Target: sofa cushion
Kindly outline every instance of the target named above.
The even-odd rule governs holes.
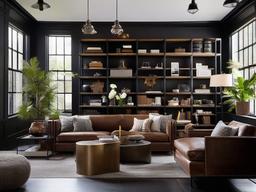
[[[92,131],[93,131],[92,126],[92,124],[89,116],[77,116],[73,118],[73,122],[74,132]]]
[[[69,132],[74,130],[73,124],[73,120],[74,116],[60,116],[59,119],[60,119],[61,127],[61,132]]]
[[[205,159],[205,139],[202,137],[193,137],[189,138],[183,138],[177,139],[174,141],[174,145],[177,150],[183,155],[191,161],[204,161]]]
[[[238,136],[256,136],[256,127],[252,125],[243,123],[242,122],[232,121],[228,124],[228,126],[236,128],[234,127],[238,127]]]
[[[142,135],[144,136],[146,141],[155,142],[169,142],[169,138],[167,134],[160,132],[134,132],[137,134]]]
[[[233,136],[237,135],[238,129],[238,127],[231,127],[227,125],[222,121],[219,121],[213,130],[211,136]]]
[[[102,131],[92,131],[88,132],[64,132],[59,134],[56,139],[58,143],[59,142],[75,142],[83,140],[94,140],[98,139],[97,136],[110,135],[110,132]]]

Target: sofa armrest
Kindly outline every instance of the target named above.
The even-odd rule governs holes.
[[[210,136],[212,132],[213,129],[192,129],[187,131],[187,136],[190,137],[201,137]]]
[[[226,176],[243,177],[256,176],[256,156],[255,152],[256,142],[256,137],[241,137],[235,136],[237,137],[205,137],[205,167],[207,176]]]
[[[172,120],[167,121],[166,128],[166,133],[168,136],[171,143],[171,147],[174,148],[175,132],[176,122],[173,118]]]
[[[61,131],[61,125],[59,120],[49,120],[48,125],[48,134],[53,137],[54,137],[54,140]]]

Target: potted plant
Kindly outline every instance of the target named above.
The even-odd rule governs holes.
[[[229,98],[223,103],[230,105],[230,107],[228,111],[230,112],[234,109],[236,109],[236,114],[239,115],[248,115],[250,112],[250,100],[255,99],[256,97],[255,87],[256,83],[256,76],[255,72],[249,79],[246,79],[239,74],[238,70],[240,65],[236,62],[231,61],[227,64],[231,65],[228,67],[231,69],[234,76],[234,83],[233,87],[227,88],[224,91],[225,96],[223,96]]]
[[[30,126],[29,131],[32,135],[36,136],[40,136],[44,134],[46,130],[44,123],[46,116],[51,116],[53,109],[53,104],[55,97],[54,88],[51,83],[50,73],[39,68],[39,60],[35,57],[26,62],[25,60],[22,72],[23,72],[24,81],[23,92],[25,97],[23,104],[19,108],[18,117],[22,119],[28,119],[33,121]]]

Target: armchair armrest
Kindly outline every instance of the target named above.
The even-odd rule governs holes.
[[[256,143],[256,137],[240,137],[236,136],[234,137],[205,137],[205,166],[207,176],[224,176],[247,177],[251,176],[256,177],[256,155],[255,151]]]

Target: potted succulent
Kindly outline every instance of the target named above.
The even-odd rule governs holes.
[[[255,87],[256,83],[256,75],[255,73],[248,79],[243,78],[245,77],[240,76],[238,70],[240,65],[236,62],[231,61],[227,64],[231,65],[228,67],[231,69],[234,76],[234,83],[233,87],[227,88],[224,91],[225,97],[228,99],[223,103],[230,105],[230,107],[228,111],[230,112],[234,109],[236,109],[236,114],[239,115],[248,115],[250,112],[250,100],[255,99],[256,97]]]
[[[47,116],[51,116],[53,109],[53,104],[55,97],[54,88],[51,83],[50,73],[39,68],[39,63],[38,59],[34,57],[27,62],[25,60],[22,72],[23,72],[24,82],[23,91],[25,98],[23,104],[19,108],[18,117],[22,119],[32,120],[31,127],[30,125],[29,132],[35,136],[39,136],[43,135],[46,131],[44,121]],[[56,117],[56,109],[54,113]]]

